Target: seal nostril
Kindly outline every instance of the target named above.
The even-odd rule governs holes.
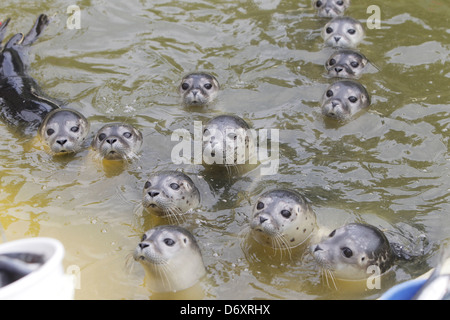
[[[113,144],[118,141],[116,140],[118,139],[114,138],[112,139],[107,139],[106,142],[112,145]]]
[[[149,246],[149,244],[141,242],[140,244],[139,242],[139,246],[142,250],[143,249]]]
[[[314,252],[320,251],[324,250],[318,245],[317,245],[314,250]]]
[[[267,218],[260,216],[260,218],[259,219],[261,224],[268,220]]]
[[[147,193],[153,198],[159,195],[160,193],[156,191],[151,191]]]
[[[337,36],[335,37],[334,38],[334,39],[336,43],[340,41],[339,40],[342,38]]]
[[[343,71],[343,68],[339,67],[336,67],[335,70],[338,74],[340,72]]]
[[[64,140],[57,140],[56,142],[62,146],[67,142],[67,139],[62,139]]]

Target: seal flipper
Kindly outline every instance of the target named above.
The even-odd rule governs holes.
[[[25,46],[27,46],[33,44],[39,37],[45,28],[45,27],[49,25],[50,21],[50,20],[46,14],[41,14],[37,19],[33,27],[32,28],[24,38],[21,44]]]

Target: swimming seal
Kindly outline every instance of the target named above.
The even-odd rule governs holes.
[[[326,45],[334,47],[345,48],[354,48],[363,40],[365,33],[363,26],[360,22],[350,17],[338,17],[334,18],[326,24],[322,31],[322,36],[324,39]]]
[[[220,87],[218,82],[216,78],[212,75],[205,73],[196,72],[187,75],[183,78],[179,87],[179,92],[183,99],[184,105],[189,106],[204,106],[210,103],[217,97]]]
[[[244,164],[251,164],[255,163],[255,142],[249,126],[242,118],[232,115],[221,115],[212,119],[206,123],[203,129],[203,160],[206,165],[217,165],[234,166]]]
[[[345,49],[343,50],[339,50],[333,53],[325,63],[325,67],[327,71],[328,76],[332,77],[341,78],[346,78],[355,79],[359,78],[362,74],[368,62],[367,58],[362,54],[353,50]]]
[[[197,283],[206,273],[206,271],[201,252],[196,240],[190,232],[183,228],[176,226],[158,226],[146,232],[134,252],[133,258],[143,266],[150,290],[158,292],[180,291],[191,287]]]
[[[325,271],[324,275],[329,275],[333,278],[345,280],[360,280],[368,278],[372,273],[368,268],[376,268],[377,274],[380,275],[386,272],[393,266],[396,256],[388,240],[382,231],[375,227],[370,225],[357,223],[351,223],[334,230],[324,239],[317,244],[315,244],[310,247],[312,255],[320,267]]]
[[[371,102],[370,97],[365,87],[357,82],[349,80],[342,80],[334,83],[326,89],[321,102],[322,113],[328,117],[340,120],[348,120],[355,114],[361,110],[369,106]]]
[[[157,216],[177,218],[177,216],[187,213],[196,208],[200,202],[200,194],[198,189],[190,177],[183,173],[178,171],[164,171],[153,174],[149,177],[144,186],[143,197],[142,203],[144,208],[148,209]]]
[[[141,149],[143,141],[143,137],[141,132],[132,126],[124,123],[113,123],[105,125],[99,129],[91,144],[92,148],[96,151],[100,158],[108,160],[129,160],[137,157],[137,155]]]
[[[56,154],[64,154],[76,152],[81,149],[86,138],[89,133],[90,125],[87,119],[82,114],[77,111],[69,109],[55,109],[46,116],[38,131],[38,135],[41,139],[50,149],[51,153]]]
[[[260,196],[253,207],[252,218],[250,224],[251,229],[250,233],[253,238],[262,245],[278,249],[285,249],[297,247],[311,237],[317,226],[315,215],[304,197],[299,193],[293,190],[277,189],[265,193]]]
[[[313,0],[313,5],[317,10],[317,15],[320,17],[324,17],[333,18],[338,16],[342,16],[347,8],[350,6],[350,0]]]

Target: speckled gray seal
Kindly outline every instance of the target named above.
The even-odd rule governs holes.
[[[325,68],[329,77],[342,78],[354,79],[358,79],[362,74],[368,62],[367,58],[362,54],[354,50],[346,49],[342,49],[334,52],[325,63]]]
[[[46,116],[39,129],[38,135],[44,143],[46,145],[50,148],[52,154],[64,154],[77,152],[81,149],[86,138],[89,133],[90,125],[87,119],[80,113],[74,110],[63,108],[65,109],[55,109]]]
[[[359,43],[363,40],[365,33],[363,26],[360,22],[350,17],[335,17],[325,25],[322,31],[322,36],[326,45],[334,47],[345,48],[353,48],[357,47]]]
[[[255,158],[255,141],[249,126],[242,118],[232,115],[221,115],[212,119],[205,124],[203,130],[203,160],[206,165],[225,165],[232,166],[244,164],[251,164],[256,163]]]
[[[381,275],[390,269],[393,265],[396,258],[395,254],[388,240],[382,231],[375,227],[370,225],[357,223],[350,223],[333,231],[325,238],[318,243],[311,246],[311,252],[319,266],[325,270],[327,274],[335,278],[345,280],[363,280],[374,274]]]
[[[205,106],[213,101],[217,97],[220,87],[219,83],[216,78],[212,75],[207,73],[199,72],[195,72],[187,75],[183,78],[179,87],[179,92],[183,99],[183,104],[187,106]]]
[[[97,152],[98,156],[102,159],[111,160],[129,160],[137,157],[137,155],[141,149],[143,141],[142,133],[134,127],[130,125],[122,123],[112,123],[103,126],[97,133],[91,144],[93,150]]]
[[[194,236],[186,229],[176,226],[167,226],[159,226],[149,230],[143,236],[140,242],[134,251],[133,258],[143,266],[150,290],[157,292],[172,292],[187,289],[195,285],[206,273],[201,251]]]
[[[369,106],[371,102],[370,97],[364,86],[357,82],[350,80],[342,80],[334,83],[326,89],[321,102],[322,113],[328,117],[340,120],[348,120],[359,111]]]
[[[322,17],[333,18],[338,16],[342,16],[347,8],[350,6],[350,0],[313,0],[313,4],[314,8],[316,8],[318,17]]]
[[[200,194],[198,189],[190,177],[183,173],[178,171],[163,171],[154,174],[149,177],[144,186],[143,203],[142,201],[143,207],[149,210],[157,216],[170,217],[176,218],[179,215],[190,212],[200,204]]]
[[[253,238],[262,245],[278,249],[286,249],[296,247],[303,243],[310,238],[317,227],[315,215],[304,197],[299,193],[293,190],[277,189],[265,193],[260,196],[256,202],[253,208],[252,218],[250,224],[251,229],[250,233]]]

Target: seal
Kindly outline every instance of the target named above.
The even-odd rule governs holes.
[[[322,36],[324,40],[326,45],[334,47],[347,48],[355,48],[363,40],[365,33],[363,26],[360,22],[350,17],[338,17],[334,18],[326,24],[322,31]]]
[[[144,186],[143,197],[142,203],[144,208],[149,210],[157,216],[173,218],[177,219],[177,216],[190,212],[200,204],[200,194],[198,189],[190,177],[183,173],[178,171],[163,171],[154,174],[149,177]]]
[[[39,129],[38,134],[40,138],[50,149],[52,154],[64,154],[76,152],[80,150],[89,132],[90,126],[89,122],[82,114],[75,110],[69,109],[64,109],[60,108],[52,111],[45,117]]]
[[[213,75],[207,73],[197,72],[195,73],[191,73],[187,75],[183,78],[179,87],[179,92],[182,97],[184,105],[189,106],[204,106],[212,102],[217,96],[220,88],[219,84],[217,80]]]
[[[141,149],[143,141],[142,133],[134,127],[130,125],[122,123],[110,123],[112,124],[107,124],[100,128],[92,141],[91,146],[101,159],[112,160],[129,160],[137,157],[137,155]]]
[[[245,164],[251,164],[256,163],[255,141],[248,124],[242,118],[232,115],[220,115],[207,122],[203,129],[203,160],[205,164],[210,165],[214,164],[218,165],[233,166]]]
[[[343,15],[345,11],[350,5],[350,0],[313,0],[313,5],[317,10],[317,14],[319,17],[323,17],[332,18]]]
[[[333,53],[325,63],[325,68],[327,71],[328,76],[333,77],[339,78],[343,78],[358,79],[362,74],[368,62],[367,58],[362,54],[353,50],[346,49],[342,50],[339,50]]]
[[[59,108],[58,103],[49,98],[44,95],[34,79],[27,74],[28,62],[28,54],[31,46],[39,37],[45,28],[49,23],[49,18],[43,14],[39,16],[31,30],[25,36],[21,33],[12,36],[2,49],[0,56],[0,116],[3,121],[12,127],[27,135],[34,135],[47,114],[53,110]],[[0,46],[4,38],[10,19],[8,19],[0,27]]]
[[[351,223],[334,230],[325,238],[318,243],[311,246],[310,249],[315,260],[322,269],[327,278],[329,274],[334,282],[334,278],[345,280],[361,280],[366,279],[374,273],[368,268],[376,268],[376,274],[380,275],[386,272],[393,266],[396,256],[388,240],[382,231],[372,225],[357,223]]]
[[[310,238],[317,227],[316,222],[316,217],[306,200],[301,194],[293,190],[281,189],[276,189],[263,193],[257,200],[253,207],[252,218],[250,224],[250,234],[260,244],[277,249],[288,249],[296,247],[303,243]]]
[[[321,106],[323,115],[340,120],[348,120],[355,114],[361,110],[369,106],[371,102],[370,97],[365,87],[357,82],[349,80],[342,80],[334,83],[327,88],[323,96]]]
[[[197,283],[206,273],[201,251],[194,236],[186,229],[176,226],[170,226],[169,225],[156,227],[145,232],[140,242],[135,249],[133,256],[134,260],[139,262],[144,268],[150,290],[157,292],[180,291],[191,287]]]

